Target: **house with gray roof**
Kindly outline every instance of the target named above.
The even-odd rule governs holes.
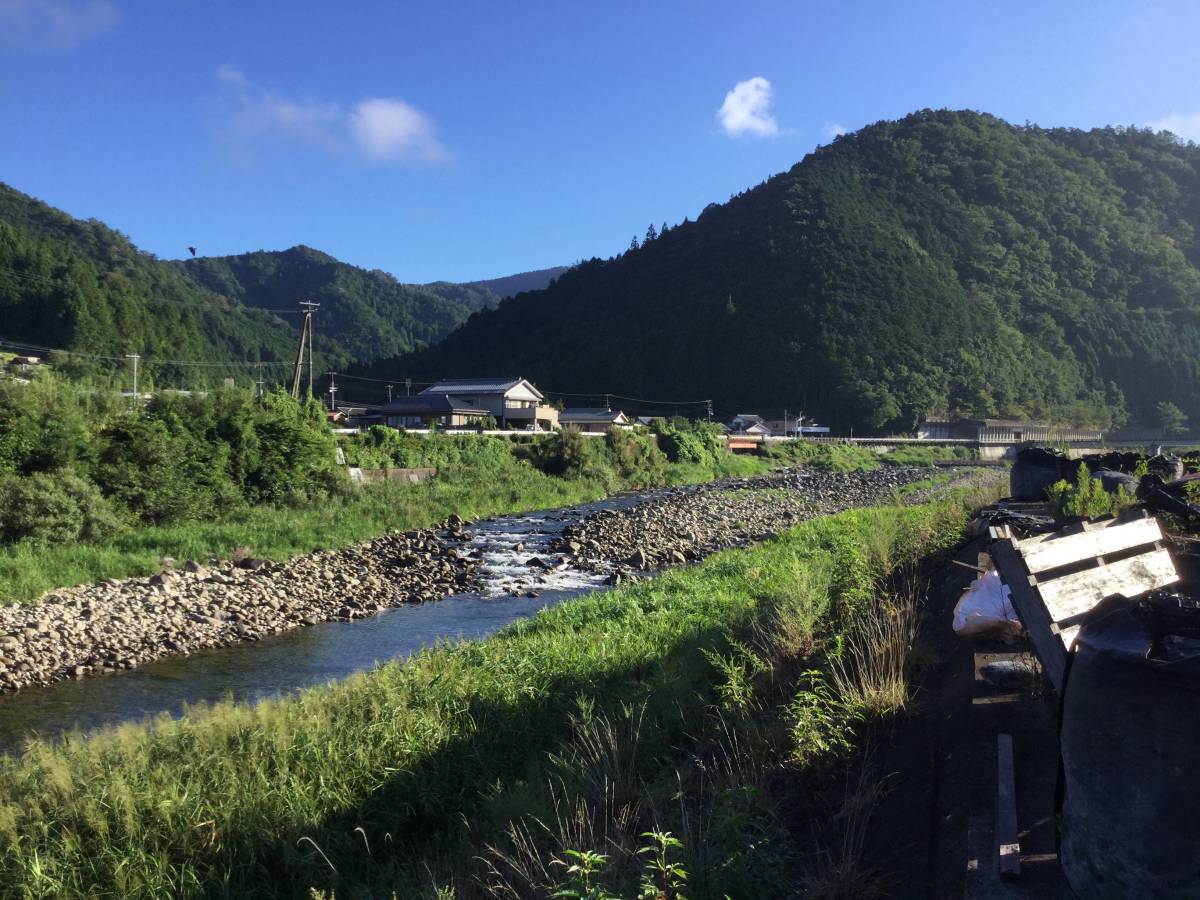
[[[460,397],[443,394],[423,394],[396,398],[376,411],[380,421],[389,426],[399,428],[424,428],[432,426],[446,428],[477,426],[491,414],[486,410]]]
[[[559,415],[557,410],[544,402],[544,395],[528,380],[518,377],[500,378],[444,379],[421,392],[417,397],[442,396],[450,398],[456,403],[465,403],[494,417],[501,428],[510,428],[536,430],[552,430],[558,427]]]

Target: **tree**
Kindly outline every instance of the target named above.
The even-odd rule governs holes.
[[[648,227],[644,239],[644,243],[649,243],[657,238],[657,233],[652,222]]]
[[[634,235],[630,243],[629,250],[632,251],[638,250],[640,246],[638,239],[636,235]]]
[[[1165,436],[1172,436],[1184,434],[1187,430],[1188,420],[1183,411],[1175,404],[1169,401],[1162,401],[1157,404],[1156,411],[1157,419]]]

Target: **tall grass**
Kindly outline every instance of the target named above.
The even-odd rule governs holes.
[[[251,706],[228,703],[192,710],[186,718],[117,728],[30,747],[23,757],[0,762],[0,881],[11,895],[72,897],[289,896],[317,889],[353,894],[414,896],[423,891],[483,892],[472,857],[489,843],[527,840],[544,850],[547,831],[528,823],[550,823],[556,814],[546,789],[557,781],[561,816],[592,822],[591,840],[624,816],[637,827],[667,819],[675,788],[648,784],[642,807],[640,779],[658,778],[714,713],[739,722],[747,713],[726,702],[728,674],[712,657],[736,658],[760,627],[790,608],[800,616],[786,647],[814,641],[872,594],[882,558],[894,565],[915,560],[956,540],[964,521],[961,506],[943,503],[921,507],[853,511],[802,525],[757,548],[720,553],[693,567],[557,607],[484,641],[440,647],[325,687]],[[738,843],[729,815],[742,801],[715,772],[754,763],[754,754],[734,749],[680,775],[682,790],[716,778],[722,789],[690,807],[678,832],[699,828],[709,849]],[[736,885],[733,871],[716,849],[689,863],[706,883]],[[890,534],[889,553],[869,550],[867,535]],[[797,573],[817,571],[798,588]]]
[[[238,547],[248,547],[255,556],[277,560],[319,549],[339,548],[389,531],[428,527],[455,513],[468,519],[594,501],[625,485],[595,478],[567,478],[551,476],[511,459],[506,464],[488,468],[456,467],[423,484],[383,482],[315,504],[298,507],[249,506],[216,521],[190,522],[169,526],[144,526],[116,534],[100,542],[57,544],[24,542],[0,546],[0,603],[35,599],[51,589],[107,579],[150,575],[162,570],[161,558],[208,560],[229,558]],[[666,466],[667,484],[697,483],[725,477],[763,473],[768,467],[763,461],[730,456],[711,467],[680,463]]]

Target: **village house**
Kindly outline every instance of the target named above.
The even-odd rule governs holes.
[[[771,430],[762,417],[755,414],[746,414],[742,413],[736,415],[729,424],[730,431],[734,433],[751,435],[766,436],[771,434]]]
[[[489,411],[478,406],[463,398],[444,394],[429,394],[424,392],[418,395],[397,398],[375,411],[378,422],[394,428],[416,429],[434,427],[443,428],[476,427],[490,415]]]
[[[448,413],[452,416],[459,414],[465,419],[471,416],[492,416],[502,429],[554,430],[559,425],[559,411],[544,402],[544,396],[527,379],[510,378],[449,379],[440,381],[420,393],[417,398],[443,397],[448,404],[455,406],[459,413]]]
[[[584,432],[606,432],[610,427],[631,428],[632,424],[626,415],[622,411],[602,408],[575,408],[565,410],[559,414],[559,424],[563,427],[573,426]]]

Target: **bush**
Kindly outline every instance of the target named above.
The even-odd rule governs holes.
[[[24,540],[46,543],[64,543],[102,538],[120,529],[123,523],[120,516],[94,485],[73,472],[61,471],[53,473],[39,473],[25,477],[12,477],[0,482],[0,539],[9,542]]]
[[[879,467],[879,459],[871,450],[852,444],[829,444],[800,440],[781,442],[769,448],[768,455],[777,460],[808,466],[828,471],[847,472],[875,469]]]
[[[977,458],[977,451],[966,447],[934,446],[914,446],[910,445],[893,448],[880,459],[882,463],[899,466],[928,466],[940,461],[968,460]]]
[[[666,455],[669,461],[675,463],[695,464],[710,467],[715,466],[728,452],[718,426],[708,423],[688,423],[682,420],[673,420],[670,424],[660,427],[658,434],[659,447]]]
[[[660,449],[656,440],[650,436],[613,426],[607,430],[604,444],[613,467],[619,477],[631,487],[645,488],[660,485],[665,482],[667,470],[667,457]]]
[[[1072,485],[1065,480],[1060,480],[1047,489],[1051,501],[1055,504],[1060,515],[1074,517],[1094,518],[1116,513],[1136,502],[1135,498],[1129,495],[1121,485],[1113,495],[1104,489],[1102,480],[1093,477],[1086,464],[1081,462],[1077,471],[1076,483]]]

